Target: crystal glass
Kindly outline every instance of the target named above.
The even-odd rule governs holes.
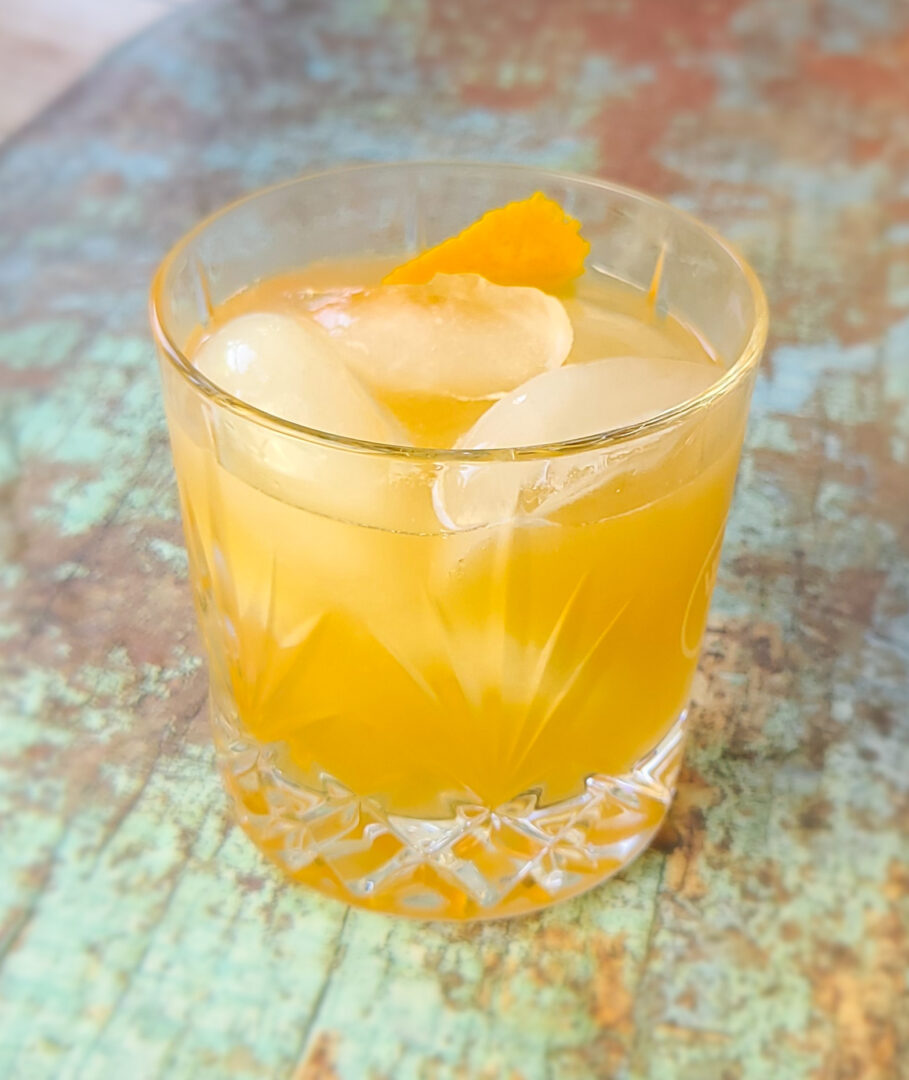
[[[151,304],[195,600],[210,671],[212,723],[220,768],[241,824],[256,844],[294,878],[336,898],[376,910],[434,918],[489,917],[524,912],[580,892],[618,871],[646,847],[667,811],[679,768],[688,696],[704,629],[756,371],[766,334],[767,304],[753,272],[721,238],[687,215],[642,194],[594,179],[514,166],[437,163],[361,166],[304,178],[252,195],[215,214],[176,244],[154,279]],[[718,356],[725,370],[707,392],[646,422],[558,444],[493,450],[433,449],[368,443],[280,420],[224,393],[191,366],[186,345],[214,307],[253,282],[322,260],[406,256],[457,232],[488,210],[542,189],[579,220],[591,247],[586,270],[656,294],[657,307],[688,325]],[[503,514],[494,493],[543,475],[582,478],[573,498]],[[437,510],[440,486],[467,494],[456,526]]]

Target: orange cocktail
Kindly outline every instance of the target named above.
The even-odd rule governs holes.
[[[736,348],[666,300],[673,286],[673,211],[652,244],[646,281],[606,272],[602,259],[587,258],[574,221],[540,196],[516,212],[547,217],[518,223],[511,236],[486,224],[480,245],[461,240],[408,264],[403,245],[302,253],[246,276],[206,272],[203,313],[183,320],[180,364],[164,363],[168,413],[194,586],[211,667],[216,741],[226,781],[252,838],[293,875],[333,895],[383,910],[434,916],[498,915],[529,909],[581,890],[619,868],[644,847],[668,807],[678,766],[686,703],[701,641],[742,439],[753,367],[760,347],[762,300],[749,272],[710,234],[695,232],[752,306]],[[503,187],[525,176],[503,168]],[[173,289],[166,264],[156,287]],[[598,220],[589,235],[597,256]]]

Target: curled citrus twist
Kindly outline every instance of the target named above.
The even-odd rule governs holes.
[[[420,254],[390,272],[384,279],[384,284],[423,284],[439,273],[476,273],[496,284],[534,287],[550,293],[562,293],[582,272],[591,245],[579,235],[580,222],[566,214],[558,204],[540,191],[528,198],[490,211],[463,231]]]

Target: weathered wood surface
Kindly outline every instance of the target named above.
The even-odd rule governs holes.
[[[0,316],[3,585],[0,775],[0,1076],[7,1078],[393,1080],[644,1080],[891,1080],[909,1075],[909,221],[909,7],[904,0],[665,0],[500,4],[483,0],[254,0],[191,7],[119,52],[0,154]],[[531,161],[603,174],[660,192],[719,226],[750,254],[767,284],[774,317],[699,679],[688,763],[678,799],[658,846],[612,884],[537,918],[457,929],[397,922],[348,910],[283,883],[227,819],[203,716],[205,677],[194,632],[157,376],[143,313],[148,276],[165,248],[200,215],[236,194],[281,177],[347,160],[450,156]]]

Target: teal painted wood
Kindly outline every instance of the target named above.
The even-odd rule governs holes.
[[[0,154],[0,458],[3,608],[0,755],[0,1076],[15,1078],[394,1080],[665,1080],[890,1080],[909,1075],[909,833],[909,79],[909,7],[901,0],[718,0],[700,5],[644,0],[636,4],[398,0],[250,2],[190,8],[117,53]],[[617,880],[577,901],[524,921],[462,928],[402,923],[347,910],[282,882],[227,819],[203,716],[205,677],[194,632],[158,383],[144,315],[146,282],[163,251],[189,224],[230,197],[275,179],[348,160],[449,156],[538,162],[611,176],[662,193],[728,232],[751,256],[769,288],[775,331],[760,381],[696,695],[691,743],[679,797],[657,846]]]

